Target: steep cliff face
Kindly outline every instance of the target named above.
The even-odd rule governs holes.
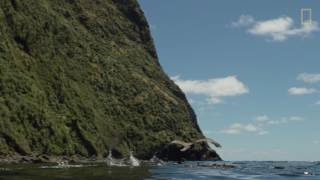
[[[167,76],[160,67],[147,22],[136,0],[0,0],[0,155],[10,155],[17,154],[24,155],[37,154],[62,155],[70,156],[74,155],[104,157],[111,148],[122,154],[127,154],[132,149],[139,158],[148,158],[160,147],[174,139],[191,140],[203,137],[197,123],[195,115],[182,92]]]

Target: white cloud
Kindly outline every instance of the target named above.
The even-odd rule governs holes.
[[[320,140],[313,140],[312,143],[315,144],[320,144]]]
[[[248,31],[254,34],[257,34],[262,35],[272,33],[270,34],[277,33],[281,33],[285,31],[286,31],[292,27],[293,21],[290,17],[280,17],[282,18],[268,20],[264,21],[260,21],[255,23],[255,25]]]
[[[261,21],[255,21],[253,17],[246,15],[242,15],[237,22],[233,22],[231,26],[238,27],[248,27],[248,32],[251,34],[259,36],[266,37],[274,41],[281,42],[286,40],[290,37],[306,37],[311,35],[311,34],[320,30],[318,23],[314,21],[310,24],[304,24],[300,26],[302,27],[295,27],[295,25],[294,21],[291,17],[285,16],[287,17],[281,17],[274,19],[267,20]]]
[[[268,116],[264,115],[260,115],[262,116],[257,116],[255,119],[256,122],[260,123],[264,123],[270,120]]]
[[[308,83],[315,83],[320,82],[320,74],[314,74],[302,73],[298,75],[297,80],[298,80]]]
[[[219,104],[223,103],[223,100],[218,97],[211,97],[207,98],[207,103],[210,104],[214,105],[215,104]]]
[[[285,117],[278,119],[272,119],[270,118],[266,115],[263,115],[255,117],[253,122],[247,124],[239,123],[234,123],[225,129],[221,130],[220,132],[227,134],[235,134],[250,133],[254,133],[258,135],[265,135],[269,133],[269,131],[265,129],[268,128],[270,126],[282,124],[288,124],[292,122],[304,121],[304,118],[296,116],[286,117]]]
[[[260,127],[257,126],[253,124],[248,124],[234,123],[227,128],[221,131],[226,134],[240,134],[246,132],[253,133],[257,133],[259,135],[264,135],[268,133],[268,132]]]
[[[186,80],[182,79],[178,76],[172,77],[173,81],[174,80],[177,85],[186,93],[207,96],[207,102],[210,104],[216,104],[221,103],[223,102],[222,98],[224,97],[228,97],[241,95],[245,94],[249,92],[249,90],[244,83],[239,80],[238,80],[236,76],[230,76],[222,78],[218,78],[205,80]]]
[[[283,117],[279,119],[270,119],[268,116],[264,115],[262,116],[258,116],[255,118],[255,122],[260,126],[267,125],[274,125],[283,124],[287,124],[291,122],[305,121],[304,120],[304,118],[296,116],[287,117]]]
[[[320,105],[320,101],[318,101],[314,104],[316,105]]]
[[[202,131],[203,133],[204,134],[208,136],[213,134],[220,133],[212,130],[204,130]]]
[[[289,94],[292,95],[300,95],[311,94],[319,92],[315,89],[313,88],[295,87],[291,87],[293,88],[288,89]]]
[[[233,22],[232,21],[232,26],[235,27],[243,27],[252,25],[255,21],[253,17],[249,15],[241,15],[237,21]]]
[[[260,136],[268,134],[269,132],[265,130],[261,130],[263,131],[260,131],[259,130],[258,135],[262,135]]]
[[[293,116],[287,119],[290,121],[304,121],[304,118],[297,116]]]

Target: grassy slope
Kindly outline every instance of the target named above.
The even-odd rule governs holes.
[[[56,155],[104,156],[110,148],[114,148],[124,154],[128,153],[129,149],[134,150],[138,157],[146,158],[152,155],[156,148],[176,138],[186,140],[202,137],[193,112],[180,89],[167,77],[159,65],[147,22],[136,0],[0,0],[0,7],[0,154],[9,154],[18,153],[24,155],[32,153]]]

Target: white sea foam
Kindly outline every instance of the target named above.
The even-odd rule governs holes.
[[[132,151],[130,151],[130,153],[129,162],[128,162],[130,166],[136,167],[140,166],[141,163],[140,162],[137,158],[134,157]]]
[[[56,169],[71,168],[77,168],[84,167],[84,165],[80,164],[75,165],[71,165],[67,162],[69,161],[57,161],[57,165],[49,166],[40,166],[40,168],[48,169],[52,168],[50,169]]]

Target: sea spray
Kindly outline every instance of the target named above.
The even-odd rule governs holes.
[[[49,166],[40,166],[40,168],[48,169],[52,168],[53,169],[57,169],[72,168],[78,168],[83,167],[85,166],[81,164],[75,165],[68,164],[70,163],[67,161],[61,161],[63,160],[55,162],[57,163],[57,165]],[[89,167],[89,165],[86,166]],[[90,166],[92,166],[91,164]]]
[[[160,166],[164,165],[164,161],[163,161],[155,155],[149,160],[149,163],[153,164],[151,165],[156,165]]]
[[[131,150],[130,153],[128,164],[131,166],[136,167],[140,166],[140,164],[141,164],[139,160],[133,156],[133,152]]]
[[[106,160],[107,166],[114,166],[115,165],[114,160],[112,156],[112,152],[110,149],[109,152],[108,156]]]

